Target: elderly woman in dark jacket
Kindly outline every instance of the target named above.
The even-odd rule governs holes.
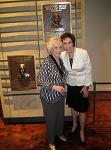
[[[56,136],[61,140],[65,142],[66,140],[66,139],[63,135],[64,117],[64,101],[65,83],[65,79],[67,74],[64,67],[61,59],[60,58],[61,53],[63,48],[62,47],[62,43],[60,38],[55,36],[55,37],[50,38],[48,42],[47,43],[47,48],[50,53],[48,57],[44,60],[40,68],[40,74],[39,83],[41,87],[40,94],[41,99],[44,113],[44,115],[46,119],[47,129],[48,133],[49,147],[51,150],[55,150],[55,138]]]

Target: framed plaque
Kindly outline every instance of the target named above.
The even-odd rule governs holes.
[[[44,38],[45,42],[46,41],[52,36],[56,35],[60,35],[64,32],[71,32],[71,18],[70,20],[71,16],[71,3],[69,2],[62,2],[60,3],[54,3],[42,5],[43,22]]]
[[[14,90],[20,91],[22,90],[35,89],[36,87],[35,69],[34,60],[34,56],[8,56],[9,71],[11,80],[11,89]]]

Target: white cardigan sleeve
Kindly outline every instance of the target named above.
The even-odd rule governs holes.
[[[92,68],[90,60],[88,53],[86,56],[85,65],[85,86],[89,86],[92,85]]]

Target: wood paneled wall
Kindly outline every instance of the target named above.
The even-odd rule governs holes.
[[[42,17],[41,4],[46,3],[55,2],[53,3],[57,2],[57,0],[52,1],[30,0],[1,0],[0,3],[0,58],[0,88],[1,100],[3,111],[4,118],[28,117],[42,117],[43,115],[42,108],[39,96],[39,86],[35,89],[20,91],[13,91],[11,90],[10,81],[9,69],[7,57],[10,56],[28,55],[32,55],[34,56],[35,64],[36,78],[39,70],[39,67],[43,59],[47,56],[47,52],[43,38]],[[71,19],[72,31],[75,35],[76,39],[76,45],[78,46],[82,46],[83,48],[84,42],[84,35],[83,37],[84,31],[83,33],[84,27],[84,1],[80,0],[72,0],[74,1],[69,1],[67,2],[71,2]],[[70,110],[69,110],[66,105],[65,116],[70,115]],[[62,1],[60,2],[66,2],[64,1],[66,0]]]

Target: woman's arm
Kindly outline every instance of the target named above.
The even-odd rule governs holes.
[[[50,65],[45,61],[44,61],[41,66],[39,72],[39,78],[38,82],[39,80],[39,85],[42,87],[46,88],[50,88],[52,86],[50,82],[50,69],[49,71]]]

